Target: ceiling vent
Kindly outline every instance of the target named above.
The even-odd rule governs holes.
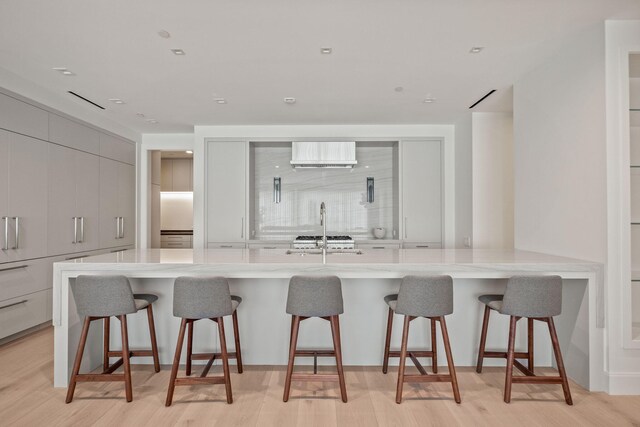
[[[103,110],[105,110],[105,107],[102,106],[80,95],[72,91],[68,91],[68,93],[94,106]]]
[[[357,163],[355,154],[356,148],[355,141],[294,141],[292,144],[292,156],[291,165],[295,168],[353,168]]]
[[[469,109],[473,109],[476,106],[482,102],[496,91],[495,89],[494,89],[490,91],[477,101],[469,107]]]

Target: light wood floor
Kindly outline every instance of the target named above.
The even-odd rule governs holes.
[[[504,368],[486,368],[486,372],[478,376],[472,368],[458,368],[462,402],[459,406],[453,402],[449,384],[406,384],[403,404],[395,404],[396,373],[394,369],[384,376],[379,367],[352,367],[346,369],[349,403],[340,402],[337,383],[293,383],[291,401],[283,404],[282,395],[285,372],[283,367],[247,367],[241,376],[232,369],[233,405],[225,404],[224,386],[177,387],[173,407],[164,407],[169,370],[166,365],[158,375],[148,366],[133,366],[133,402],[125,403],[123,383],[79,383],[74,400],[69,406],[64,403],[65,389],[53,389],[53,332],[50,328],[0,347],[0,426],[68,425],[80,426],[89,425],[113,426],[126,425],[307,426],[372,426],[483,425],[606,426],[640,425],[640,396],[626,397],[587,392],[575,384],[571,384],[575,405],[571,408],[564,403],[560,385],[515,385],[511,404],[502,403]],[[220,366],[216,366],[214,373],[220,373]]]

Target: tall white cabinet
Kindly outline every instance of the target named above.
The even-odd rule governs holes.
[[[52,266],[54,262],[133,247],[135,234],[135,144],[110,135],[0,92],[0,342],[30,328],[44,323],[51,319],[52,295]],[[118,240],[101,239],[101,225],[106,213],[121,217]],[[115,236],[115,224],[109,230]],[[100,197],[105,193],[111,197]]]
[[[401,224],[401,236],[405,248],[438,248],[442,246],[442,210],[443,206],[442,197],[442,141],[438,139],[427,139],[423,140],[401,140],[401,191],[402,195]]]
[[[209,248],[222,247],[245,247],[247,223],[246,219],[247,147],[247,141],[208,141],[207,147],[206,187],[207,201],[207,244]]]

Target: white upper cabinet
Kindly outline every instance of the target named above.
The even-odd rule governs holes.
[[[49,169],[48,190],[49,194],[48,237],[48,251],[49,255],[96,250],[99,246],[99,157],[91,154],[49,143]]]
[[[100,246],[104,248],[131,245],[135,240],[135,170],[134,166],[104,158],[100,158],[100,199],[99,203],[100,209]]]
[[[8,143],[8,155],[2,161],[6,161],[4,168],[8,169],[8,179],[0,183],[0,186],[7,186],[7,195],[6,210],[9,224],[8,249],[6,253],[10,260],[20,260],[45,256],[47,251],[47,174],[47,151],[48,143],[15,133],[0,131],[2,135],[0,139]],[[2,222],[2,230],[4,235],[4,222]],[[0,194],[4,194],[5,190],[1,190]]]
[[[209,141],[207,146],[206,184],[207,204],[207,241],[212,243],[219,242],[244,242],[246,238],[246,183],[247,143],[243,141]]]
[[[161,160],[161,191],[188,192],[193,190],[193,173],[192,168],[193,160],[189,158],[182,159],[178,158],[174,159],[168,159],[166,158]]]
[[[8,197],[9,175],[8,165],[9,159],[10,137],[12,133],[0,129],[0,263],[9,261],[9,253],[7,248],[9,247],[9,235],[8,231],[9,211]]]
[[[48,140],[49,134],[48,113],[41,109],[3,94],[0,94],[0,128],[44,140]]]
[[[442,243],[442,149],[440,140],[429,140],[411,141],[403,140],[401,144],[402,204],[402,238],[408,242],[421,242]]]
[[[100,156],[108,158],[133,165],[136,159],[136,149],[135,144],[130,143],[121,139],[100,132],[99,139],[99,150]]]
[[[49,114],[49,141],[72,148],[94,154],[99,154],[100,150],[100,133],[97,131],[81,124],[54,114]]]

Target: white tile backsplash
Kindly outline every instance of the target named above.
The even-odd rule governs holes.
[[[252,238],[257,239],[279,238],[288,239],[300,234],[320,234],[320,203],[324,201],[327,208],[327,234],[348,234],[358,238],[372,238],[372,227],[383,227],[387,229],[386,239],[392,239],[398,224],[397,144],[384,143],[378,147],[370,143],[365,146],[358,146],[356,150],[358,165],[352,169],[294,169],[290,166],[291,154],[291,145],[272,146],[256,144],[252,146],[252,192]],[[373,203],[366,203],[366,177],[375,177],[375,198]],[[281,177],[282,190],[280,203],[274,203],[273,177]]]

